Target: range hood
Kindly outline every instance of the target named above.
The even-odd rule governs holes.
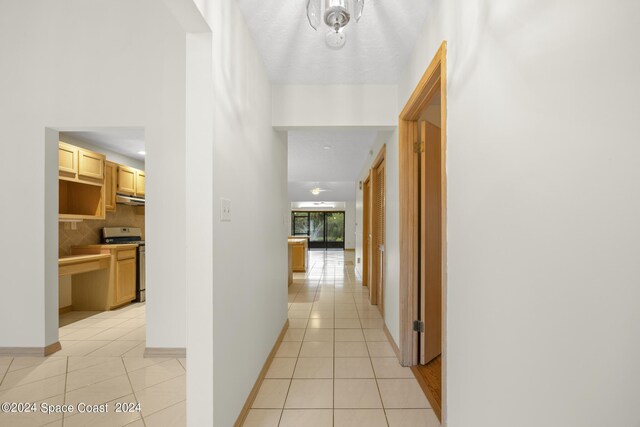
[[[143,198],[135,197],[117,193],[116,196],[116,203],[121,204],[129,205],[130,206],[144,206],[145,204],[145,199]]]

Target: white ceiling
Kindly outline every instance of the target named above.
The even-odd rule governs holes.
[[[369,151],[379,132],[371,130],[297,130],[289,131],[288,142],[288,163],[289,181],[355,181],[366,160]],[[331,147],[328,151],[325,146]]]
[[[355,197],[355,186],[360,172],[369,156],[369,152],[378,135],[378,131],[370,130],[298,130],[289,132],[288,143],[288,170],[289,192],[290,201],[353,201]],[[309,191],[317,187],[328,190],[316,196]]]
[[[322,182],[312,181],[306,182],[302,181],[292,182],[290,181],[288,185],[289,195],[289,201],[294,202],[338,202],[355,201],[355,185],[355,181],[339,182]],[[325,190],[318,195],[314,195],[309,191],[318,186]]]
[[[326,46],[324,38],[328,28],[324,25],[316,31],[311,28],[306,17],[307,0],[284,1],[280,0],[237,0],[273,83],[285,84],[392,84],[398,81],[399,75],[414,47],[418,34],[427,15],[431,0],[366,0],[362,18],[357,24],[354,19],[346,26],[347,43],[341,50],[332,50]]]
[[[62,133],[81,140],[101,148],[103,148],[128,157],[139,160],[144,162],[145,156],[138,153],[145,150],[145,137],[143,128],[111,128],[98,131],[67,131]]]

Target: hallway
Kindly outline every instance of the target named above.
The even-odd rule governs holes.
[[[308,273],[295,273],[293,283],[289,288],[289,328],[268,371],[243,427],[348,427],[352,426],[383,427],[434,427],[440,425],[410,369],[401,367],[383,330],[383,320],[377,308],[369,303],[368,288],[363,287],[354,267],[354,253],[349,251],[310,251]]]

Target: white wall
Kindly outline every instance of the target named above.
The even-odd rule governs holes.
[[[232,426],[238,416],[287,318],[287,236],[289,224],[287,189],[287,141],[285,132],[277,133],[272,128],[271,103],[271,84],[238,8],[234,0],[210,1],[195,1],[212,31],[212,45],[214,118],[212,175],[213,185],[213,283],[212,304],[207,312],[199,312],[201,324],[193,323],[199,329],[192,335],[195,340],[199,335],[205,343],[212,337],[212,358],[207,361],[200,359],[188,368],[199,372],[200,366],[213,373],[213,387],[212,400],[208,406],[196,407],[190,405],[191,412],[190,425]],[[210,386],[212,378],[191,376],[188,391],[196,393]],[[232,222],[219,221],[220,198],[230,199],[232,204]],[[260,215],[256,215],[256,206],[260,206]]]
[[[12,243],[0,247],[0,284],[3,294],[0,304],[0,324],[21,324],[20,328],[0,328],[0,347],[42,347],[58,341],[57,212],[57,130],[87,129],[93,126],[107,127],[143,126],[148,140],[147,179],[147,254],[149,287],[147,309],[147,345],[154,347],[185,347],[184,206],[175,196],[184,193],[184,113],[184,33],[161,4],[150,0],[100,0],[87,3],[70,0],[42,1],[0,3],[0,94],[0,114],[6,151],[16,155],[0,156],[0,180],[20,184],[6,186],[0,208],[0,231],[3,241]]]
[[[366,162],[359,175],[359,181],[365,182],[369,171],[383,146],[385,146],[385,184],[386,188],[385,221],[385,234],[384,283],[385,306],[384,321],[395,342],[399,344],[399,205],[399,175],[398,140],[397,131],[392,132],[382,132],[373,144]],[[358,186],[356,194],[356,214],[358,227],[355,234],[356,268],[362,276],[362,263],[363,245],[362,241],[363,207],[363,192]]]
[[[273,85],[273,127],[285,129],[303,127],[353,127],[357,126],[383,128],[397,126],[397,86],[391,85]]]
[[[640,90],[637,77],[640,64],[639,2],[574,1],[472,2],[457,0],[452,2],[436,1],[399,86],[399,105],[401,109],[443,39],[448,39],[448,265],[446,369],[446,413],[449,427],[484,426],[638,426],[637,385],[640,381],[640,319],[638,278],[640,274],[640,203],[637,196],[640,185],[640,123],[637,119]]]

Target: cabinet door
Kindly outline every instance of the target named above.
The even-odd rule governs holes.
[[[117,175],[117,164],[110,162],[105,162],[105,207],[106,211],[112,212],[116,211],[116,197]]]
[[[79,161],[78,171],[79,177],[84,177],[101,180],[104,178],[105,156],[97,153],[82,149],[78,149],[78,157]]]
[[[59,149],[58,153],[59,159],[59,173],[60,177],[66,178],[73,179],[77,178],[78,162],[78,149],[75,147],[65,143],[59,141]]]
[[[128,195],[134,196],[136,192],[136,171],[135,169],[123,166],[118,166],[117,192]]]
[[[135,299],[136,295],[136,257],[117,261],[116,266],[115,303],[116,305],[129,302]]]
[[[143,171],[139,171],[139,169],[136,173],[136,195],[140,197],[144,197],[145,195],[145,172]]]

